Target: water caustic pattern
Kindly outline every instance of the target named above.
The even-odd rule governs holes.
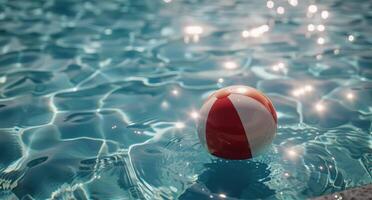
[[[170,0],[130,0],[94,1],[60,0],[14,1],[0,0],[0,199],[266,199],[304,199],[338,191],[372,182],[372,138],[371,134],[372,98],[372,74],[371,1],[344,1],[338,0],[316,1]],[[209,155],[198,141],[195,124],[198,117],[198,109],[210,93],[222,87],[239,84],[258,88],[271,98],[278,112],[278,132],[273,144],[264,155],[247,161],[224,161]]]

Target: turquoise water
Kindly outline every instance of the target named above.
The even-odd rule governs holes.
[[[211,0],[113,0],[107,1],[49,0],[27,1],[0,0],[0,199],[245,199],[305,199],[361,185],[372,183],[372,137],[371,133],[372,109],[372,44],[371,30],[372,20],[372,1],[345,1],[337,0],[315,1]],[[199,109],[206,97],[217,88],[239,84],[251,86],[262,91],[271,98],[277,110],[279,121],[276,139],[265,154],[248,161],[230,161],[220,160],[208,154],[199,143],[195,126]]]

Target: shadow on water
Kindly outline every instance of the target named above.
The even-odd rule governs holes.
[[[275,191],[271,189],[266,185],[264,183],[270,180],[269,176],[270,172],[268,165],[263,163],[251,161],[231,161],[227,162],[223,161],[215,161],[204,166],[208,169],[198,177],[198,181],[184,192],[179,198],[180,200],[193,199],[210,199],[210,195],[217,196],[220,194],[225,194],[230,199],[266,199],[272,197],[275,193]]]

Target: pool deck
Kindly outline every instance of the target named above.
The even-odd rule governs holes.
[[[342,191],[343,192],[337,192],[332,194],[319,197],[312,199],[315,200],[339,200],[372,200],[372,184],[368,185],[367,185],[356,188],[351,189]]]

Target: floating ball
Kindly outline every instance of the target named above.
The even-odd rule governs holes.
[[[206,101],[203,105],[200,111],[200,116],[198,122],[198,134],[201,144],[213,155],[221,158],[235,160],[248,159],[258,155],[268,146],[270,145],[276,133],[277,121],[276,112],[269,98],[257,90],[253,88],[245,86],[230,86],[219,90],[213,93]]]

